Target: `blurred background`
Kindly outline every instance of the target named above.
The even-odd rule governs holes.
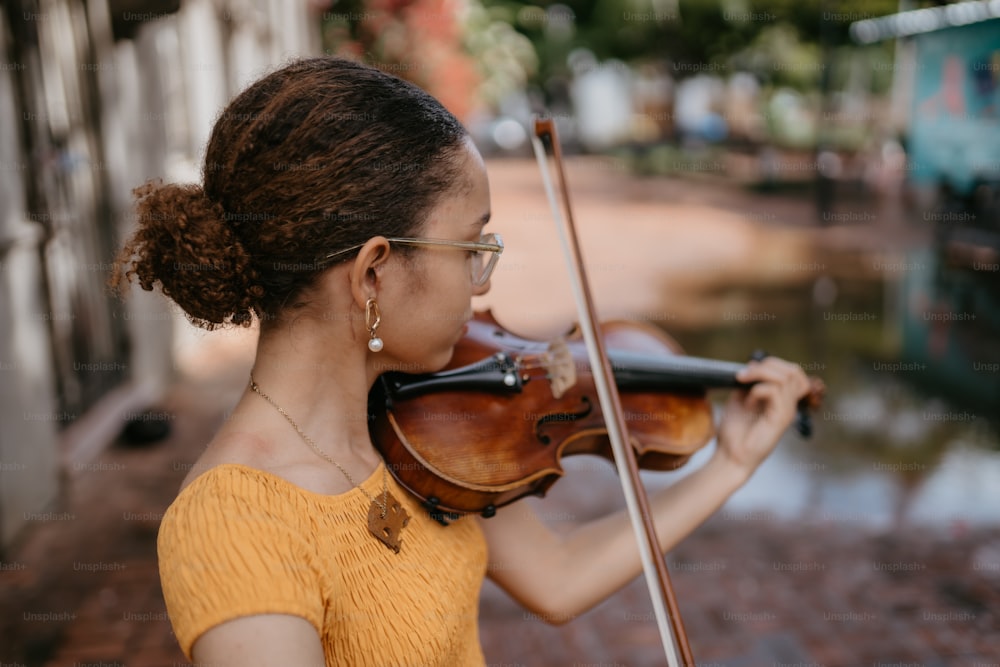
[[[687,353],[739,361],[759,348],[800,363],[829,386],[809,441],[792,434],[723,509],[668,556],[695,655],[701,665],[1000,665],[1000,51],[1000,5],[993,1],[942,3],[901,0],[581,0],[562,3],[456,0],[3,0],[0,18],[0,622],[0,665],[185,665],[170,631],[158,585],[154,550],[157,526],[180,481],[245,385],[256,336],[252,330],[201,333],[159,295],[137,291],[122,303],[105,288],[115,250],[135,222],[130,190],[149,179],[198,182],[204,145],[221,107],[248,83],[292,57],[328,53],[354,58],[413,81],[441,99],[469,128],[491,171],[495,227],[508,242],[490,293],[479,303],[515,332],[543,339],[567,330],[577,316],[529,140],[532,114],[554,117],[566,152],[569,183],[600,314],[649,321],[679,340]],[[494,665],[664,665],[644,583],[638,581],[581,618],[556,628],[526,614],[489,584],[484,587],[480,626],[487,659]],[[607,461],[566,461],[567,475],[544,500],[528,500],[557,531],[623,505]],[[686,472],[647,476],[653,489]]]

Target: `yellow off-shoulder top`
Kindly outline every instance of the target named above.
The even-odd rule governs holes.
[[[389,492],[399,499],[412,519],[403,532],[400,553],[393,552],[367,532],[369,499],[357,488],[336,497],[310,492],[278,476],[238,464],[223,464],[206,471],[184,488],[165,513],[158,534],[159,571],[167,612],[181,648],[189,660],[196,638],[217,624],[242,616],[267,613],[299,615],[317,628],[328,665],[386,666],[415,665],[447,667],[485,665],[478,634],[478,596],[486,571],[486,544],[478,525],[470,516],[442,527],[389,475]],[[373,498],[382,492],[383,463],[361,485]]]

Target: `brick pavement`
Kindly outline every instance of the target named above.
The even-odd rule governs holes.
[[[900,527],[877,534],[843,522],[778,522],[766,515],[731,516],[722,512],[671,553],[671,570],[698,664],[731,667],[825,666],[1000,667],[1000,529],[921,532]],[[161,667],[185,664],[169,631],[156,576],[155,537],[159,519],[187,470],[244,383],[252,340],[218,331],[205,339],[180,341],[179,363],[184,373],[159,409],[173,415],[171,439],[145,449],[110,446],[97,460],[67,472],[66,495],[49,522],[39,522],[4,560],[0,583],[0,665]],[[574,169],[569,174],[593,199],[584,198],[580,223],[597,251],[597,298],[618,314],[662,308],[643,291],[623,288],[623,262],[647,284],[774,281],[774,272],[749,273],[745,262],[767,248],[769,263],[779,267],[816,257],[805,238],[815,232],[796,228],[804,207],[783,200],[763,202],[718,192],[662,182],[641,190],[604,170]],[[484,587],[481,609],[482,642],[490,665],[663,665],[644,582],[638,580],[587,614],[557,628],[529,616],[489,583]],[[492,165],[497,228],[508,234],[508,252],[488,302],[511,328],[528,334],[565,312],[554,285],[524,269],[557,261],[539,232],[539,201],[529,197],[535,178],[511,163]],[[610,466],[576,466],[571,479],[557,485],[539,507],[558,528],[621,505]],[[601,224],[610,214],[651,238],[656,254],[616,255],[616,240],[625,228]],[[825,247],[856,242],[872,230],[861,230],[849,240],[837,229],[822,232]],[[698,310],[676,307],[677,321],[697,324]],[[739,218],[767,208],[766,226]],[[661,209],[665,198],[676,199],[667,217]],[[523,293],[537,294],[538,302],[522,304]],[[551,287],[544,292],[528,287],[526,281]],[[614,194],[617,204],[596,201]],[[698,254],[698,267],[684,260]]]
[[[731,667],[918,665],[922,667],[987,667],[1000,661],[1000,530],[923,534],[898,530],[877,534],[825,523],[780,523],[765,515],[721,513],[671,553],[670,567],[698,664]],[[174,642],[160,596],[155,560],[155,537],[158,521],[202,443],[223,416],[225,400],[242,384],[242,366],[236,366],[228,381],[210,387],[194,379],[179,383],[161,407],[175,416],[171,439],[148,449],[112,448],[74,477],[64,510],[75,518],[41,524],[10,561],[25,567],[5,574],[0,594],[4,609],[2,663],[60,667],[105,666],[162,667],[186,664]],[[481,639],[490,665],[618,665],[632,667],[663,664],[644,582],[639,579],[595,609],[561,626],[551,626],[525,612],[490,583],[484,588],[481,609]],[[556,486],[548,499],[532,502],[559,527],[621,505],[610,468],[586,466]]]

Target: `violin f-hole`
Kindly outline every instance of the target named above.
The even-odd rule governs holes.
[[[551,443],[551,438],[540,430],[546,425],[553,423],[565,423],[577,421],[585,418],[591,414],[593,410],[593,405],[590,399],[586,396],[581,396],[582,407],[577,412],[561,412],[544,415],[536,421],[535,429],[536,437],[543,445],[547,445]]]

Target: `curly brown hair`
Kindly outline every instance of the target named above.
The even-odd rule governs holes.
[[[134,276],[146,291],[159,284],[164,294],[173,299],[196,325],[211,329],[222,324],[248,325],[255,319],[275,319],[283,308],[302,304],[295,300],[328,266],[325,255],[362,243],[374,236],[415,236],[441,195],[465,184],[460,179],[458,155],[468,134],[459,121],[432,97],[414,85],[372,67],[331,56],[298,60],[262,78],[234,99],[217,120],[207,147],[203,176],[204,185],[148,183],[136,189],[138,227],[119,253],[110,283],[123,291]]]

